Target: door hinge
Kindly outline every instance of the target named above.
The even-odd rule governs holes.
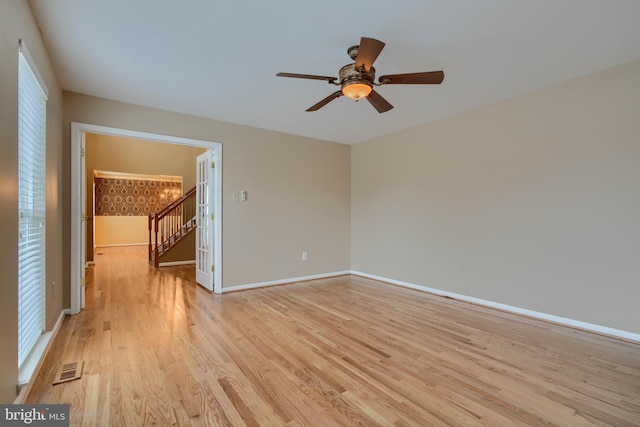
[[[211,168],[214,168],[215,166],[215,162],[212,161],[211,164]]]
[[[213,264],[211,267],[211,271],[214,272],[215,272],[215,268]]]
[[[83,278],[80,279],[80,283],[83,287],[85,284],[85,279]]]
[[[214,219],[214,215],[212,212],[211,217],[212,222]]]
[[[80,153],[81,157],[85,157],[85,148],[81,148]]]
[[[81,213],[80,216],[81,223],[82,221],[83,223],[86,219],[85,213]]]

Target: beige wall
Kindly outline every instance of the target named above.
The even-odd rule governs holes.
[[[144,216],[95,216],[93,220],[95,224],[95,246],[102,246],[127,245],[136,244],[148,244],[149,239],[148,224],[148,217]],[[194,249],[190,259],[194,259],[195,253],[195,246]]]
[[[109,135],[87,134],[86,141],[87,184],[89,188],[93,181],[93,170],[97,170],[150,175],[167,175],[183,177],[183,188],[185,192],[194,187],[196,178],[195,167],[196,157],[204,152],[204,148],[194,147],[113,136]]]
[[[195,253],[194,249],[196,244],[196,238],[195,240],[196,233],[193,231],[188,234],[167,252],[159,258],[159,263],[166,263],[190,261],[195,261]]]
[[[150,175],[160,175],[181,176],[183,180],[183,191],[187,192],[195,186],[196,177],[195,170],[196,157],[206,150],[203,148],[120,137],[110,135],[86,134],[86,166],[87,212],[92,212],[93,170]],[[106,245],[140,243],[148,242],[148,232],[147,217],[117,217],[103,216],[87,221],[87,260],[93,260],[93,243],[92,229],[95,222],[96,245]],[[193,260],[195,256],[195,245],[191,252],[179,251],[183,260]]]
[[[350,265],[350,190],[349,185],[350,147],[346,145],[301,137],[106,100],[72,93],[64,93],[65,141],[70,140],[70,125],[71,121],[219,142],[223,144],[223,287],[348,270]],[[232,192],[248,191],[248,200],[244,202],[232,202]],[[299,259],[303,249],[310,255],[306,262]],[[67,172],[64,178],[68,188],[70,176]],[[69,250],[68,240],[65,252]]]
[[[640,62],[635,62],[368,142],[352,146],[352,268],[357,271],[640,334],[640,225]]]
[[[18,129],[17,124],[18,108],[18,40],[24,40],[49,90],[49,98],[47,104],[47,147],[46,246],[46,329],[51,329],[62,310],[63,287],[68,287],[68,275],[63,275],[63,237],[68,228],[63,220],[61,196],[67,188],[59,175],[62,165],[62,93],[27,1],[10,1],[0,1],[0,298],[0,344],[0,403],[12,403],[16,396],[17,372],[17,256],[18,202],[17,193]]]

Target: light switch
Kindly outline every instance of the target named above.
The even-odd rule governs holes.
[[[240,200],[245,201],[247,200],[247,192],[246,190],[242,190],[241,192],[240,190]]]

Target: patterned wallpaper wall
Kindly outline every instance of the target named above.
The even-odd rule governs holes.
[[[147,216],[151,213],[155,213],[182,196],[182,183],[174,181],[163,181],[123,178],[107,178],[95,177],[95,190],[96,216]]]

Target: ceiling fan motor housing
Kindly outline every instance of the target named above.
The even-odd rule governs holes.
[[[350,58],[355,61],[358,55],[359,51],[359,45],[352,45],[354,46],[350,46],[347,50],[347,52]]]

